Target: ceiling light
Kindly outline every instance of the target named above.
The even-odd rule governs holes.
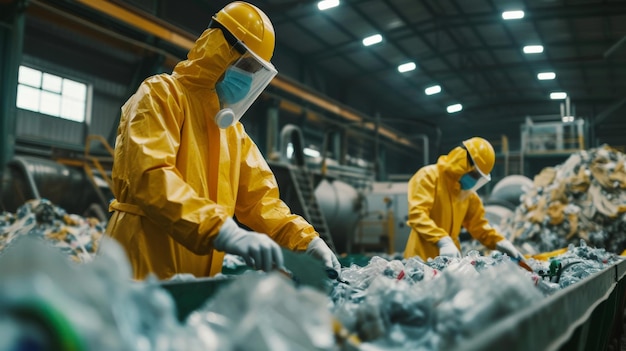
[[[307,156],[309,156],[315,158],[319,157],[321,154],[319,151],[311,148],[304,148],[303,150],[303,154]]]
[[[322,11],[332,8],[337,7],[340,3],[340,1],[338,0],[321,0],[323,1],[319,1],[317,5],[319,10]]]
[[[455,113],[461,111],[463,107],[462,106],[461,104],[452,104],[454,105],[449,105],[447,108],[447,112],[450,113]]]
[[[505,20],[519,19],[523,18],[525,14],[524,11],[518,10],[515,10],[511,11],[506,11],[502,12],[502,18]]]
[[[563,116],[562,118],[562,122],[565,123],[569,123],[574,122],[574,116]]]
[[[567,97],[567,93],[563,92],[554,92],[550,93],[550,99],[555,100],[565,99]]]
[[[551,80],[555,79],[556,75],[554,72],[542,72],[537,74],[537,78],[540,80]]]
[[[380,34],[377,34],[364,38],[363,41],[362,40],[364,46],[368,46],[376,44],[382,42],[382,37]]]
[[[527,54],[542,53],[544,48],[543,47],[542,45],[527,45],[529,46],[524,46],[523,51],[523,52]]]
[[[436,94],[441,92],[441,87],[438,85],[433,85],[435,86],[431,86],[425,89],[425,94],[427,95],[431,95]]]
[[[409,63],[405,63],[398,66],[398,71],[401,73],[412,71],[416,69],[416,64],[413,62],[407,62]]]

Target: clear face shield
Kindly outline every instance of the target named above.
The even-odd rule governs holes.
[[[483,174],[475,165],[468,152],[468,161],[472,167],[471,171],[463,175],[460,180],[463,199],[471,193],[475,193],[483,186],[488,183],[491,179],[490,174]]]
[[[216,89],[220,102],[220,109],[214,118],[217,125],[221,128],[226,128],[233,125],[238,121],[271,81],[278,72],[271,63],[264,60],[246,48],[245,53],[233,64],[226,70],[222,80],[216,84]]]

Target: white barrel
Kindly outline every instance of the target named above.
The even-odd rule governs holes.
[[[348,184],[339,180],[331,180],[323,179],[317,186],[315,190],[315,195],[332,237],[334,245],[339,253],[345,252],[348,246],[348,242],[352,240],[359,217],[359,212],[361,205],[361,198],[358,192],[355,188]]]

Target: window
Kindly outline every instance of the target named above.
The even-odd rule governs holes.
[[[16,106],[19,108],[33,111],[78,122],[84,122],[86,113],[87,87],[85,84],[30,68],[25,66],[20,66],[19,71],[18,86]]]

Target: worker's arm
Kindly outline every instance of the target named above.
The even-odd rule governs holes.
[[[477,194],[471,194],[470,202],[464,222],[465,227],[471,235],[489,249],[496,249],[506,254],[510,257],[516,260],[524,260],[523,256],[515,247],[512,243],[494,229],[488,222],[485,217],[485,211],[481,200]]]
[[[292,250],[305,251],[309,254],[319,259],[327,266],[340,272],[341,266],[336,256],[311,225],[302,217],[292,213],[288,206],[279,197],[279,190],[275,177],[260,151],[251,139],[243,131],[242,150],[242,163],[240,167],[240,175],[237,202],[235,213],[240,222],[258,232],[267,234],[280,244]]]
[[[412,177],[408,184],[408,218],[407,225],[416,231],[421,237],[436,245],[443,237],[449,237],[449,234],[432,220],[430,216],[436,194],[436,191],[441,191],[441,189],[437,189],[437,174],[435,169],[430,166],[421,169]]]
[[[252,229],[258,232],[265,233],[271,237],[282,246],[293,250],[305,251],[310,243],[318,234],[312,226],[301,216],[291,213],[290,208],[279,198],[279,189],[274,175],[255,143],[243,131],[242,146],[242,158],[240,168],[240,177],[235,212],[238,221]]]
[[[484,207],[480,198],[476,193],[470,194],[468,209],[464,218],[463,225],[472,236],[488,248],[492,250],[496,248],[496,243],[504,239],[504,237],[500,234],[490,225],[485,217],[485,212]]]

